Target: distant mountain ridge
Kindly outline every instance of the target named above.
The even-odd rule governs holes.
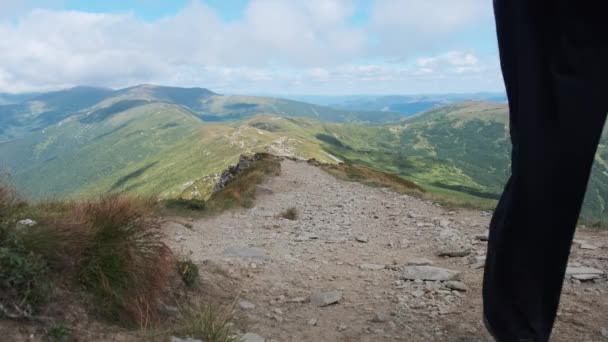
[[[125,192],[167,198],[206,198],[219,174],[242,154],[262,152],[307,159],[312,158],[328,163],[346,162],[366,165],[407,179],[438,195],[491,207],[498,197],[509,173],[508,109],[506,104],[478,101],[465,101],[436,107],[409,117],[396,113],[341,110],[297,101],[265,97],[220,95],[203,88],[188,89],[143,85],[119,90],[83,87],[38,96],[19,104],[0,106],[0,171],[9,173],[17,188],[31,198],[68,197],[86,197],[115,192]],[[592,220],[608,220],[608,139],[604,134],[597,154],[583,215]]]
[[[166,103],[180,106],[207,121],[226,121],[243,119],[259,113],[267,113],[290,116],[314,117],[322,120],[340,122],[358,122],[381,123],[398,121],[401,117],[398,113],[375,111],[359,111],[338,109],[278,98],[231,95],[221,95],[204,88],[185,88],[151,85],[145,84],[117,90],[85,86],[81,86],[63,90],[24,97],[24,101],[0,106],[0,141],[13,139],[57,123],[71,116],[95,112],[122,102],[122,108],[137,106],[150,102]]]

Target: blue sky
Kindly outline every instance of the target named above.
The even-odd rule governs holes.
[[[142,83],[206,87],[223,93],[328,94],[395,94],[502,91],[502,87],[490,0],[147,0],[1,0],[0,6],[0,53],[0,92],[44,91],[84,84],[117,88]]]

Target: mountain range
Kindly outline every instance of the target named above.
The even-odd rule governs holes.
[[[264,152],[331,163],[341,162],[363,164],[413,181],[430,193],[488,207],[495,203],[509,174],[508,107],[499,101],[464,101],[434,106],[415,115],[401,111],[374,110],[368,106],[341,108],[270,97],[221,95],[203,88],[182,88],[142,85],[118,90],[89,87],[78,87],[62,91],[33,95],[20,102],[0,106],[0,167],[8,173],[11,182],[29,198],[86,197],[112,192],[127,192],[164,198],[208,198],[219,174],[242,154]],[[605,202],[608,196],[608,152],[604,135],[598,153],[583,213],[585,218],[596,221],[608,218]]]

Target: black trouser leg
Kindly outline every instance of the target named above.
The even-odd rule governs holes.
[[[525,0],[495,0],[495,11],[502,70],[509,100],[512,145],[512,175],[499,202],[490,226],[490,237],[484,279],[484,312],[490,327],[498,341],[548,341],[557,311],[566,266],[572,240],[598,142],[603,128],[607,107],[603,97],[608,96],[599,76],[588,69],[590,63],[605,63],[606,51],[601,42],[589,39],[583,43],[591,49],[591,53],[569,43],[572,37],[593,30],[594,22],[582,24],[587,18],[580,17],[579,26],[563,25],[562,15],[573,15],[559,5],[560,1],[544,6],[537,2]],[[606,69],[602,66],[597,70],[601,75]]]

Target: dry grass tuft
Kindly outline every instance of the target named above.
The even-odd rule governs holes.
[[[21,237],[28,249],[44,257],[52,268],[63,273],[72,275],[92,298],[94,311],[112,322],[127,326],[148,326],[153,324],[157,318],[157,303],[170,277],[174,272],[174,264],[170,251],[158,235],[159,223],[155,216],[155,209],[148,200],[114,195],[75,204],[61,214],[23,233]]]
[[[93,295],[100,313],[111,321],[135,323],[144,326],[154,322],[157,310],[156,305],[173,269],[170,252],[166,245],[160,241],[155,230],[159,225],[148,202],[132,198],[119,196],[110,196],[76,206],[72,214],[73,226],[83,233],[83,246],[78,267],[79,282]]]
[[[290,207],[280,214],[281,217],[286,219],[293,220],[297,220],[297,219],[299,215],[297,208],[293,207]]]
[[[223,308],[213,305],[202,305],[198,306],[190,306],[181,308],[179,318],[173,333],[178,336],[183,337],[188,337],[205,341],[214,342],[236,342],[241,340],[235,334],[231,321],[232,317],[229,308]]]
[[[358,182],[372,186],[389,188],[394,191],[401,193],[420,195],[426,192],[425,190],[413,182],[403,179],[396,175],[374,169],[370,167],[362,165],[339,163],[341,164],[324,164],[312,161],[317,165],[329,173],[342,180]]]

